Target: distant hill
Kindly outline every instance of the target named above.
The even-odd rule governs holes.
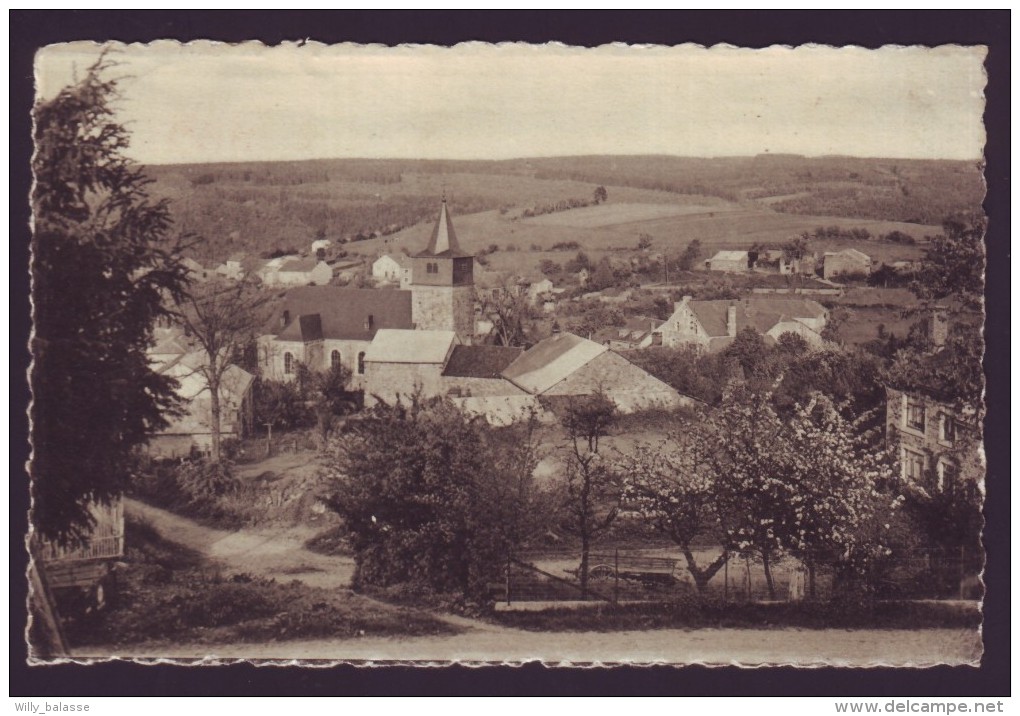
[[[253,254],[291,248],[304,249],[317,237],[369,241],[365,248],[433,217],[439,195],[446,191],[455,217],[490,211],[509,222],[528,209],[554,217],[556,208],[591,202],[596,186],[607,186],[611,204],[671,204],[709,213],[741,211],[759,218],[786,214],[936,225],[953,212],[979,210],[984,188],[979,166],[965,162],[762,155],[755,157],[702,159],[661,156],[601,156],[522,159],[497,161],[381,160],[359,159],[148,166],[155,194],[170,199],[177,226],[205,237],[195,255],[217,260],[240,249]],[[546,232],[561,232],[577,221],[546,222]],[[799,226],[801,222],[775,221],[775,227]],[[911,232],[920,239],[927,227]],[[699,225],[685,219],[684,226]],[[627,229],[641,228],[638,221]]]

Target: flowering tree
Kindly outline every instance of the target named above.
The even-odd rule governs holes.
[[[812,576],[819,557],[846,564],[866,558],[869,550],[886,548],[865,526],[883,506],[891,502],[880,489],[892,476],[887,458],[873,449],[872,436],[844,417],[831,400],[817,393],[805,404],[796,406],[790,419],[782,419],[774,409],[771,394],[736,389],[718,410],[670,438],[661,449],[630,460],[628,492],[644,516],[680,545],[699,590],[704,588],[733,550],[761,558],[771,598],[776,592],[771,566],[783,552],[803,558]],[[698,536],[715,535],[723,553],[706,567],[698,566],[689,545]]]
[[[624,456],[621,462],[621,471],[625,476],[624,498],[627,505],[640,513],[642,517],[679,546],[687,564],[687,568],[700,592],[705,590],[709,582],[727,562],[731,545],[728,532],[723,526],[723,516],[718,509],[716,483],[704,433],[697,424],[689,424],[671,432],[670,437],[659,446],[642,445],[631,455]],[[721,545],[720,555],[706,565],[700,565],[692,548],[695,538],[713,535]]]

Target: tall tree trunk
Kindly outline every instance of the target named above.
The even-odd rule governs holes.
[[[589,563],[590,538],[586,524],[581,531],[581,551],[582,549],[580,568],[579,567],[582,600],[586,601],[588,597]]]
[[[220,433],[221,417],[221,410],[219,394],[219,380],[209,380],[210,397],[212,449],[211,456],[212,462],[218,464],[221,458],[221,437]]]
[[[808,595],[810,599],[816,599],[816,566],[813,559],[808,561],[807,567],[808,573]]]
[[[688,546],[683,546],[682,551],[686,561],[688,570],[694,580],[699,593],[704,593],[710,581],[723,567],[729,558],[727,552],[724,552],[711,563],[703,568],[699,568],[695,556]]]
[[[773,576],[771,570],[770,551],[764,548],[761,552],[763,560],[763,566],[770,600],[775,600],[776,596],[775,585]]]

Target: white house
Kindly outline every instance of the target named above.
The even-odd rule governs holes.
[[[728,346],[742,329],[750,327],[762,334],[769,341],[777,341],[783,333],[799,334],[810,346],[820,346],[824,343],[821,334],[825,327],[828,316],[826,309],[816,301],[799,298],[747,298],[739,300],[719,300],[697,301],[686,295],[682,301],[676,303],[673,314],[655,330],[657,337],[653,342],[669,347],[693,345],[707,352],[716,352]]]
[[[380,281],[395,282],[400,282],[404,267],[409,263],[400,256],[396,257],[389,254],[385,254],[372,263],[372,276]]]
[[[706,268],[711,271],[740,272],[745,272],[749,271],[750,267],[749,255],[747,251],[726,250],[717,252],[713,257],[705,261]]]

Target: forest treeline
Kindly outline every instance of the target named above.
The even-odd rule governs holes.
[[[350,159],[161,166],[149,167],[156,194],[169,198],[176,225],[205,239],[198,250],[204,258],[219,259],[239,249],[258,254],[280,246],[303,247],[316,237],[350,241],[390,234],[432,217],[438,192],[446,191],[454,214],[556,205],[586,195],[597,185],[715,197],[736,202],[766,201],[772,209],[789,213],[891,220],[936,225],[947,215],[979,208],[983,197],[982,175],[978,164],[954,161],[866,159],[839,157],[807,158],[789,155],[771,155],[755,157],[706,159],[659,156],[600,156],[486,161]]]

